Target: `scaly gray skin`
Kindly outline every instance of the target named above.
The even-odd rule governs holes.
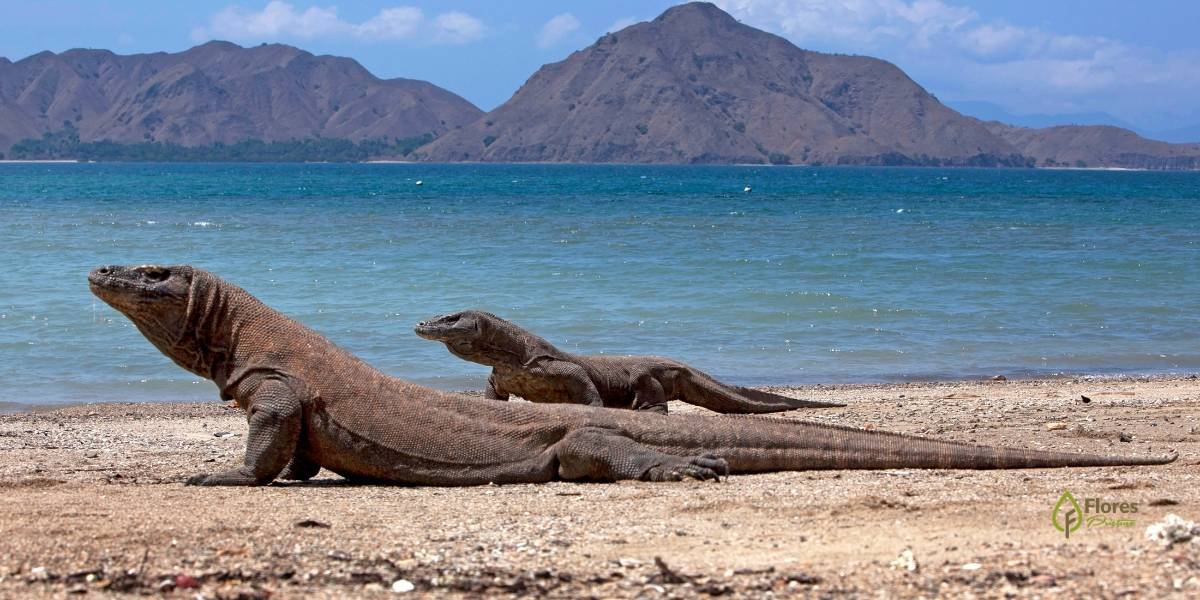
[[[485,394],[488,399],[508,400],[511,393],[537,403],[569,403],[666,413],[668,400],[679,400],[722,413],[772,413],[802,408],[841,407],[845,404],[795,399],[749,388],[727,385],[688,365],[666,358],[651,356],[589,356],[572,354],[560,350],[544,339],[494,314],[476,310],[467,310],[426,320],[416,326],[415,331],[420,337],[444,343],[451,353],[466,360],[492,367]]]
[[[429,389],[383,374],[306,327],[265,306],[243,290],[192,266],[107,266],[89,273],[91,291],[128,317],[152,343],[180,366],[217,383],[222,397],[234,400],[247,411],[249,428],[244,466],[227,472],[193,476],[188,483],[198,485],[264,485],[277,478],[308,480],[322,467],[354,480],[435,485],[466,485],[545,482],[556,479],[643,480],[716,479],[723,474],[815,469],[955,468],[972,469],[1163,464],[1176,457],[1122,457],[1057,453],[990,447],[765,417],[662,416],[571,405],[490,402]]]

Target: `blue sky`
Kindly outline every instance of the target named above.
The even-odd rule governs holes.
[[[993,0],[719,0],[715,2],[745,23],[783,35],[804,49],[871,55],[892,61],[945,102],[978,110],[1022,114],[1083,115],[1085,119],[1115,119],[1149,133],[1200,124],[1200,2],[1185,0]],[[375,1],[321,0],[265,0],[162,2],[157,0],[99,1],[51,0],[37,2],[0,0],[0,55],[16,60],[45,49],[60,51],[76,47],[108,48],[121,53],[181,50],[209,39],[227,39],[244,45],[281,41],[318,53],[354,57],[378,76],[425,79],[461,95],[487,111],[504,101],[542,64],[559,60],[610,30],[653,17],[677,2],[653,0],[556,1],[412,0]]]

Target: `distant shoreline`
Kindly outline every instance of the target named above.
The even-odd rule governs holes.
[[[1002,170],[1091,171],[1134,172],[1200,172],[1200,169],[1157,169],[1122,167],[1082,167],[1060,166],[1008,167],[896,165],[837,165],[726,163],[587,163],[561,162],[483,162],[477,161],[445,162],[433,162],[387,159],[356,161],[171,161],[149,160],[145,161],[65,159],[0,159],[0,164],[226,164],[244,165],[265,164],[360,164],[395,165],[546,165],[569,166],[630,166],[653,167],[673,166],[702,167],[805,168],[861,168],[884,169],[892,168],[915,169],[977,169]]]
[[[799,391],[808,393],[833,390],[854,391],[872,390],[882,393],[899,392],[906,389],[933,388],[948,386],[1001,384],[1046,385],[1059,385],[1082,382],[1098,384],[1193,382],[1200,381],[1200,374],[1171,373],[1145,374],[1113,373],[1077,374],[1043,374],[1026,377],[1016,375],[1000,380],[994,380],[989,377],[977,377],[894,380],[890,381],[838,382],[768,385],[751,385],[752,388],[775,391]],[[52,411],[75,407],[121,405],[159,405],[170,406],[217,405],[222,404],[214,390],[211,401],[190,399],[172,400],[163,399],[145,400],[105,400],[101,401],[24,403],[20,402],[0,401],[0,415],[25,414]],[[450,393],[482,397],[483,391],[472,389],[440,390]]]
[[[0,159],[0,164],[27,164],[50,163],[77,163],[85,161],[74,159],[47,159],[43,160],[37,159]]]

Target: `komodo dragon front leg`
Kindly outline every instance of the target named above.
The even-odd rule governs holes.
[[[729,473],[729,467],[725,460],[709,454],[687,457],[672,455],[657,451],[617,432],[597,427],[586,427],[572,432],[559,441],[555,449],[559,465],[559,476],[564,479],[588,479],[598,481],[612,481],[629,479],[651,481],[677,481],[687,478],[706,480],[718,480]]]
[[[501,387],[497,381],[497,376],[494,371],[488,378],[486,387],[484,391],[484,396],[486,399],[495,400],[508,401],[511,395]]]
[[[656,377],[647,373],[638,377],[634,386],[635,394],[631,409],[663,414],[667,414],[668,408],[666,396],[662,385]]]
[[[188,479],[187,485],[266,485],[276,478],[295,457],[301,430],[303,410],[301,402],[290,387],[283,381],[268,379],[256,387],[246,404],[249,424],[246,453],[243,466],[233,470],[214,474],[199,474]],[[293,467],[300,473],[299,469],[312,467],[296,465],[293,461]]]

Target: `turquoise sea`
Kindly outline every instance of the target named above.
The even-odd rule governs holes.
[[[444,389],[481,388],[487,369],[452,357],[441,345],[416,338],[411,326],[427,317],[468,307],[490,309],[575,352],[660,354],[684,360],[722,379],[745,384],[828,383],[971,377],[1200,371],[1200,173],[955,169],[371,164],[343,165],[147,164],[0,164],[0,403],[54,403],[96,401],[182,401],[216,399],[215,386],[185,373],[149,345],[126,319],[90,296],[84,276],[91,267],[108,263],[192,263],[221,275],[392,374]]]

